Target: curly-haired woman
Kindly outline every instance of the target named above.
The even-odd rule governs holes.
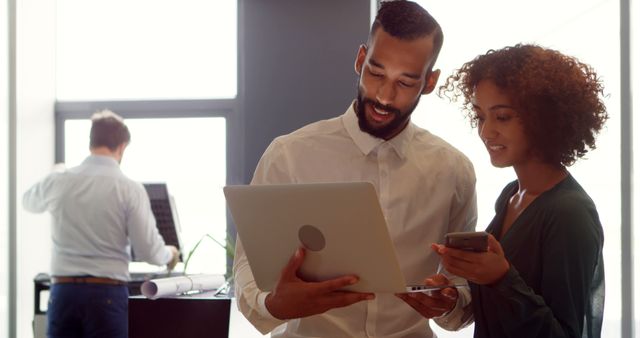
[[[443,265],[449,272],[468,279],[472,293],[471,311],[475,322],[475,337],[600,337],[604,297],[604,274],[602,254],[603,230],[593,201],[566,168],[595,147],[595,137],[608,117],[602,98],[603,86],[593,69],[580,61],[557,51],[533,45],[515,45],[481,55],[464,65],[452,75],[440,89],[440,94],[454,100],[462,98],[464,107],[489,153],[492,164],[497,167],[513,167],[518,180],[507,184],[495,203],[496,215],[488,227],[489,239],[488,252],[480,253],[458,250],[435,244],[431,247],[441,255]]]

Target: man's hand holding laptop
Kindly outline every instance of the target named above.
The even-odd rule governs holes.
[[[300,318],[322,313],[334,308],[344,307],[365,300],[371,300],[375,298],[374,293],[364,293],[343,291],[339,289],[358,283],[358,276],[345,276],[321,282],[307,282],[298,277],[298,271],[304,262],[305,252],[304,248],[298,248],[282,271],[281,276],[275,288],[265,299],[265,304],[268,310],[274,317],[282,320],[296,318]]]
[[[265,304],[270,313],[276,318],[283,320],[295,318],[300,318],[322,313],[335,308],[344,307],[361,301],[374,299],[376,294],[344,291],[340,289],[358,283],[358,276],[349,275],[321,282],[307,282],[298,277],[298,271],[304,262],[305,252],[304,248],[298,248],[285,267],[275,288],[265,299]],[[455,306],[458,296],[457,288],[453,287],[425,292],[400,293],[396,295],[425,317],[429,318],[438,317],[450,311]],[[439,286],[452,284],[442,273],[425,279],[425,285],[432,286]]]

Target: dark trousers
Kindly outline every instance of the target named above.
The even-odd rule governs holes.
[[[52,338],[128,338],[128,286],[96,284],[69,283],[67,284],[55,284],[51,286],[47,315],[47,337]]]

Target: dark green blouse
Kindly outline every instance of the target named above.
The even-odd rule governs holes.
[[[596,208],[592,200],[573,177],[569,176],[554,187],[540,195],[523,211],[503,237],[499,237],[506,212],[508,200],[519,188],[516,180],[506,186],[496,202],[496,215],[486,230],[500,241],[511,267],[503,279],[491,286],[482,286],[470,283],[475,324],[475,337],[600,337],[604,300],[604,272],[602,255],[603,231]]]

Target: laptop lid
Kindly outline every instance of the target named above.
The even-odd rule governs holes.
[[[152,212],[156,221],[156,225],[160,235],[163,239],[166,245],[173,245],[181,252],[183,248],[180,235],[180,224],[174,198],[170,194],[166,183],[142,183],[149,197]],[[132,261],[139,261],[135,254],[134,248],[132,248]],[[178,260],[182,261],[182,252]]]
[[[304,279],[310,281],[320,281],[350,274],[359,275],[360,281],[344,290],[367,292],[405,292],[405,283],[377,196],[374,186],[367,182],[288,184],[280,185],[247,185],[225,186],[224,193],[258,288],[264,291],[273,290],[280,276],[281,271],[299,246],[306,247],[306,259],[299,272]]]

